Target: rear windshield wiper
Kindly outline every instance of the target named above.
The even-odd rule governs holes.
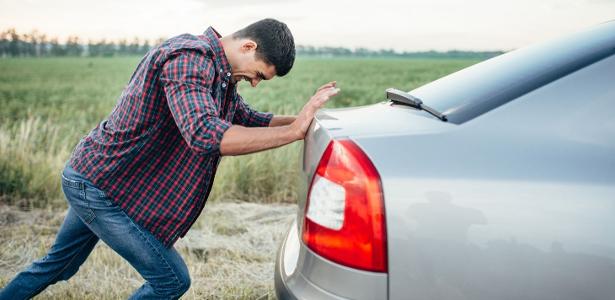
[[[403,91],[392,88],[387,88],[386,93],[387,99],[397,103],[405,104],[417,109],[426,111],[441,120],[445,122],[447,121],[446,116],[430,107],[423,104],[422,100]]]

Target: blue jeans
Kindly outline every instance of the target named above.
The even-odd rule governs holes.
[[[62,280],[67,280],[76,273],[100,239],[132,265],[147,282],[133,293],[130,299],[177,299],[187,291],[190,285],[190,279],[187,267],[178,252],[172,247],[166,248],[150,233],[135,223],[96,186],[67,165],[62,173],[62,189],[69,203],[69,209],[53,245],[45,257],[35,262],[20,273],[0,291],[0,300],[11,299],[30,299],[50,285]]]

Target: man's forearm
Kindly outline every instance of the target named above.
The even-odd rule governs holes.
[[[274,148],[288,144],[294,141],[303,139],[318,109],[322,107],[328,100],[339,92],[339,89],[335,87],[335,82],[330,82],[320,87],[317,91],[304,106],[297,116],[274,116],[270,122],[269,127],[246,127],[238,125],[234,125],[228,128],[224,133],[221,141],[219,150],[222,155],[236,155],[247,154]]]
[[[270,122],[269,127],[275,127],[289,125],[296,120],[296,116],[284,115],[274,115]]]
[[[289,125],[273,127],[246,127],[237,125],[233,125],[225,132],[220,144],[220,151],[221,155],[238,155],[247,154],[274,148],[288,144],[301,138],[298,133],[294,131]]]

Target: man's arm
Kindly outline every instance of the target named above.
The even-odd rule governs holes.
[[[305,105],[299,114],[295,117],[287,117],[273,118],[269,127],[246,127],[239,125],[233,125],[225,131],[220,144],[220,153],[223,155],[241,155],[278,147],[304,138],[308,128],[317,110],[323,106],[330,98],[336,95],[340,91],[335,86],[335,82],[330,82],[320,87]],[[281,122],[290,122],[285,126]],[[293,118],[292,122],[289,118]],[[281,125],[273,126],[277,124]]]
[[[285,145],[290,143],[299,139],[299,135],[291,130],[289,125],[280,127],[246,127],[239,125],[232,125],[224,134],[220,146],[220,151],[221,155],[239,155],[252,153]]]
[[[172,58],[163,65],[160,80],[163,86],[169,109],[182,136],[190,148],[199,155],[208,155],[219,152],[220,142],[224,133],[233,124],[225,120],[221,120],[217,102],[209,93],[214,80],[214,65],[210,58],[194,51],[187,51]]]
[[[275,127],[289,125],[296,120],[297,116],[283,115],[274,115],[271,120],[269,124],[269,127]]]

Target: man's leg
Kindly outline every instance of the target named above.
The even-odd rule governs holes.
[[[74,190],[72,192],[83,197],[72,197],[77,200],[70,204],[92,231],[111,248],[130,263],[141,275],[147,282],[136,291],[131,298],[138,299],[177,299],[187,291],[190,285],[190,279],[187,267],[179,254],[173,247],[167,248],[150,233],[135,223],[115,204],[103,192],[70,168],[66,168],[65,173],[68,181],[84,184],[82,191]]]
[[[60,228],[53,245],[45,257],[33,263],[23,271],[16,276],[5,288],[0,291],[0,300],[11,299],[27,299],[31,298],[42,291],[48,286],[53,284],[61,280],[67,280],[76,273],[80,266],[88,256],[99,239],[96,236],[79,218],[75,213],[73,209],[69,207],[67,214]]]

